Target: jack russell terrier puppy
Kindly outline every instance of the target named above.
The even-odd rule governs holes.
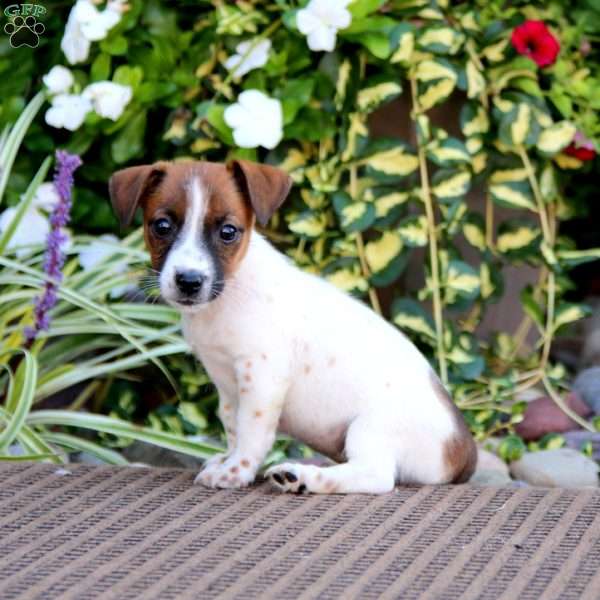
[[[285,432],[340,463],[327,468],[290,462],[273,466],[265,474],[280,491],[324,493],[382,493],[392,491],[396,482],[438,484],[468,481],[476,464],[476,447],[462,417],[425,358],[403,334],[364,305],[318,277],[302,272],[254,230],[255,219],[263,226],[284,201],[293,183],[285,171],[239,159],[226,165],[207,162],[161,162],[117,171],[110,180],[110,198],[121,223],[130,223],[138,206],[143,209],[145,238],[154,268],[158,271],[162,298],[181,312],[184,337],[216,385],[219,397],[218,414],[226,429],[228,451],[209,459],[195,481],[209,487],[236,488],[252,483],[278,432]]]

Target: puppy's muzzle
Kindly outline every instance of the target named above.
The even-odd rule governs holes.
[[[187,298],[191,298],[197,295],[201,290],[207,277],[200,272],[195,270],[187,270],[185,271],[177,271],[175,275],[175,283],[180,293]]]

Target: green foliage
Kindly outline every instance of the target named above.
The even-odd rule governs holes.
[[[446,0],[393,1],[357,0],[351,3],[352,25],[339,32],[333,53],[312,52],[296,26],[296,14],[307,2],[260,1],[187,3],[179,8],[168,2],[132,0],[124,18],[74,71],[78,87],[104,78],[132,86],[133,99],[117,122],[92,116],[72,136],[55,131],[38,119],[25,139],[28,157],[17,163],[5,201],[15,203],[49,149],[59,142],[85,155],[75,216],[80,231],[103,231],[115,226],[106,204],[105,185],[112,171],[130,163],[182,157],[221,161],[235,156],[267,161],[288,171],[296,183],[294,191],[266,233],[303,268],[321,273],[340,288],[364,298],[374,309],[407,332],[438,368],[478,436],[508,428],[521,417],[522,407],[514,401],[516,393],[542,381],[554,398],[565,374],[550,364],[550,347],[556,331],[585,315],[585,309],[565,303],[566,279],[572,266],[600,258],[600,249],[579,249],[559,232],[560,222],[581,208],[564,192],[575,174],[590,167],[563,152],[578,129],[597,144],[600,140],[600,73],[596,50],[582,51],[585,40],[600,33],[600,12],[595,2],[533,4],[500,0],[451,3]],[[256,89],[282,102],[283,138],[274,149],[238,148],[224,115],[226,109],[247,89]],[[491,341],[477,339],[477,327],[486,311],[503,293],[502,266],[527,263],[540,271],[540,285],[522,291],[524,322],[517,332],[501,332]],[[64,62],[57,48],[66,16],[48,23],[46,60],[25,62],[8,87],[0,118],[9,123],[23,106],[31,80],[37,90],[40,76],[57,62]],[[544,19],[562,45],[556,64],[542,69],[512,49],[511,30],[525,19]],[[374,137],[370,130],[372,115],[397,98],[407,98],[415,140]],[[242,40],[255,43],[268,38],[272,45],[266,64],[236,79],[223,64]],[[403,287],[401,277],[410,260],[417,260],[420,248],[427,254],[423,287],[412,294]],[[522,345],[531,326],[541,332],[539,345],[526,354]],[[484,207],[466,200],[469,194],[484,194]],[[110,328],[121,322],[113,316],[123,307],[111,306]],[[509,209],[510,217],[499,222],[497,207]],[[518,454],[510,440],[503,452],[509,457]],[[460,251],[462,237],[470,245],[468,257]],[[77,376],[64,374],[59,381],[74,381]],[[448,116],[441,127],[439,111]]]

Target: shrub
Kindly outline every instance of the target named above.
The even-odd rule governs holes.
[[[600,248],[580,249],[560,232],[560,223],[586,208],[576,194],[565,194],[574,176],[589,170],[600,135],[598,63],[588,40],[600,31],[600,14],[593,3],[552,1],[539,8],[520,2],[470,0],[456,5],[442,0],[354,0],[345,9],[342,2],[261,0],[234,3],[210,2],[186,3],[176,8],[166,2],[130,2],[130,8],[99,43],[92,44],[89,57],[73,66],[76,94],[104,79],[129,87],[133,95],[116,122],[89,111],[82,126],[72,134],[37,123],[24,141],[31,155],[19,165],[9,195],[12,202],[32,173],[29,162],[58,143],[86,157],[74,216],[81,229],[101,232],[114,226],[106,204],[105,183],[112,171],[123,164],[173,157],[224,160],[235,156],[266,161],[286,169],[296,182],[294,193],[266,233],[303,268],[318,272],[343,289],[364,298],[376,310],[406,331],[434,362],[480,437],[520,418],[522,405],[514,402],[516,393],[541,382],[567,412],[557,389],[564,384],[566,370],[549,359],[555,333],[586,315],[586,308],[564,300],[570,286],[569,271],[574,265],[600,258]],[[502,331],[489,341],[478,339],[475,331],[485,312],[503,293],[502,266],[529,264],[539,269],[539,284],[521,290],[524,320],[516,332]],[[67,64],[57,49],[67,13],[49,17],[45,56],[40,63],[26,61],[8,84],[13,96],[5,100],[2,117],[6,122],[23,104],[23,90],[56,63]],[[398,97],[407,98],[416,141],[373,137],[369,128],[371,115]],[[408,295],[400,284],[404,269],[420,247],[426,251],[424,286]],[[339,28],[320,31],[308,17],[318,4]],[[453,110],[455,135],[438,125],[432,113]],[[524,355],[521,348],[532,326],[539,331],[539,344]],[[482,211],[466,200],[473,189],[485,197]],[[510,209],[512,217],[499,222],[497,206]],[[464,258],[464,239],[477,258]]]

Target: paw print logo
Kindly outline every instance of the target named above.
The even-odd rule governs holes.
[[[22,46],[27,46],[31,48],[36,48],[39,44],[39,36],[45,31],[45,27],[41,22],[40,24],[34,16],[30,15],[25,18],[21,16],[16,16],[12,22],[7,23],[4,27],[4,32],[10,36],[9,43],[14,48],[18,48]]]

